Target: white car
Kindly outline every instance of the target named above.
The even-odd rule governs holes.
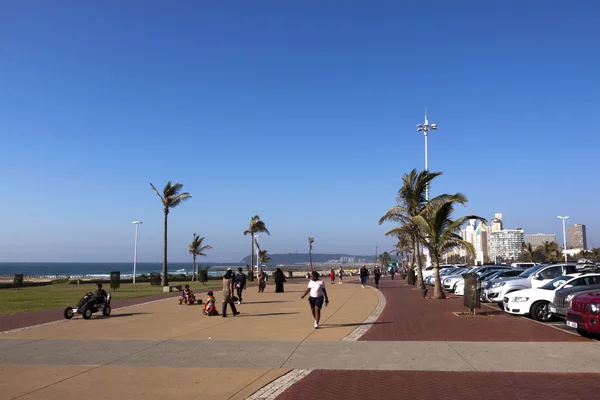
[[[583,274],[580,273],[560,276],[539,288],[531,288],[512,292],[506,295],[503,299],[504,310],[510,314],[521,315],[528,315],[535,320],[544,322],[550,320],[552,315],[549,309],[549,304],[553,301],[556,291],[565,288],[587,285],[586,277],[595,276],[600,276],[600,274]]]

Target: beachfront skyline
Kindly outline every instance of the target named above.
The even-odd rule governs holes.
[[[258,214],[272,233],[258,239],[270,253],[308,252],[307,236],[315,237],[314,252],[368,254],[390,249],[393,242],[382,236],[391,226],[376,223],[393,203],[402,173],[424,168],[423,135],[415,130],[427,106],[429,121],[440,126],[429,138],[429,169],[444,172],[431,188],[431,194],[460,191],[469,197],[469,207],[457,211],[491,218],[496,211],[505,214],[505,228],[521,227],[528,233],[555,233],[562,244],[562,226],[556,215],[570,215],[569,224],[586,224],[589,246],[600,246],[600,218],[592,200],[599,194],[593,183],[599,136],[593,120],[598,106],[600,56],[595,50],[600,31],[595,19],[600,7],[595,1],[556,5],[542,1],[506,6],[474,2],[403,5],[396,2],[274,2],[219,4],[204,2],[106,2],[99,4],[65,1],[51,4],[12,1],[0,4],[0,74],[3,83],[0,98],[0,163],[4,193],[0,198],[0,261],[127,261],[133,258],[134,220],[141,220],[138,262],[160,261],[162,252],[162,209],[148,182],[162,188],[168,180],[182,183],[193,198],[169,214],[169,261],[190,261],[187,249],[194,232],[206,237],[205,243],[214,246],[200,262],[237,261],[250,253],[250,239],[242,234],[252,216]]]

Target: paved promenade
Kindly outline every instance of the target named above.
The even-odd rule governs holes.
[[[88,321],[76,319],[34,328],[0,334],[0,399],[71,399],[89,396],[102,399],[143,397],[150,399],[176,396],[219,399],[301,399],[324,396],[334,399],[372,398],[393,399],[477,399],[491,395],[505,399],[570,399],[595,398],[600,371],[600,343],[522,318],[485,308],[486,316],[460,317],[453,313],[462,310],[462,299],[437,300],[425,299],[403,281],[384,278],[380,291],[358,285],[355,279],[340,285],[327,285],[331,300],[330,307],[324,308],[321,329],[314,330],[307,302],[299,299],[307,282],[286,285],[286,293],[275,294],[271,285],[264,294],[256,294],[254,288],[247,292],[238,317],[208,317],[201,315],[201,306],[178,306],[175,298],[115,311],[111,318],[95,317]]]

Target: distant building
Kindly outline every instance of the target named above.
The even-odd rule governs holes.
[[[500,231],[504,228],[503,227],[502,221],[503,217],[501,213],[496,213],[494,218],[491,221],[491,231],[493,232]]]
[[[577,224],[568,227],[568,238],[567,249],[587,249],[586,226],[582,224]]]
[[[475,224],[476,220],[472,219],[474,220],[470,220],[464,230],[463,231],[462,229],[460,234],[463,240],[474,245],[474,240]],[[467,251],[465,248],[461,248],[458,254],[462,257],[466,257],[467,253]]]
[[[342,256],[340,260],[342,264],[352,264],[356,262],[354,256]]]
[[[473,243],[475,251],[475,263],[478,265],[482,265],[488,261],[488,232],[489,228],[484,222],[480,222],[478,226],[474,232],[474,243]]]
[[[525,237],[525,243],[527,244],[531,244],[532,248],[536,248],[544,245],[544,242],[556,242],[556,234],[550,234],[538,233],[536,234],[526,234]]]
[[[522,254],[522,247],[524,240],[524,231],[519,229],[509,230],[492,231],[488,233],[488,253],[490,261],[498,262],[500,259],[504,261],[517,260]]]

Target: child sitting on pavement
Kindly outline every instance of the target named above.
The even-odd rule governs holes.
[[[212,291],[209,291],[207,294],[208,296],[205,307],[203,311],[204,314],[210,316],[218,315],[218,312],[215,305],[216,301]]]

